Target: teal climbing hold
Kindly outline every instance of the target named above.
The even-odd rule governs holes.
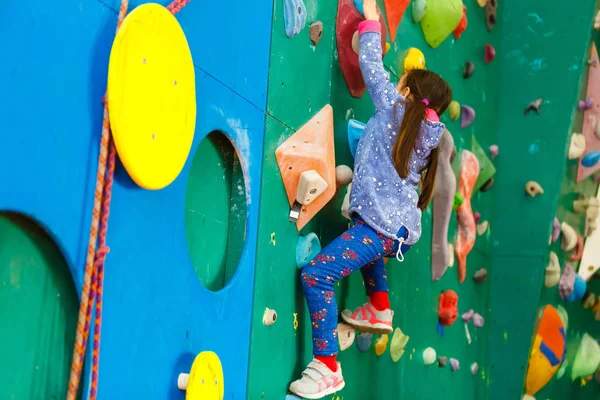
[[[589,168],[595,166],[600,160],[600,152],[596,151],[593,151],[588,153],[582,158],[581,163],[583,166]]]
[[[364,15],[363,6],[363,4],[364,0],[354,0],[354,4],[356,8],[360,13]]]
[[[356,336],[355,340],[359,351],[362,352],[367,352],[371,346],[372,342],[373,335],[369,333],[362,333],[357,336]]]
[[[284,0],[284,18],[286,35],[291,38],[298,34],[305,26],[307,17],[307,13],[306,8],[302,0]]]
[[[312,232],[305,236],[299,236],[296,249],[296,259],[297,267],[301,268],[308,264],[311,260],[315,258],[317,254],[321,251],[321,245],[319,239],[316,234]]]
[[[356,120],[352,119],[348,121],[348,141],[351,153],[354,158],[357,149],[360,138],[365,129],[366,124]]]
[[[580,276],[578,274],[575,276],[575,280],[572,292],[571,293],[567,298],[566,300],[569,302],[574,302],[580,300],[585,294],[587,288],[587,284],[585,280]]]

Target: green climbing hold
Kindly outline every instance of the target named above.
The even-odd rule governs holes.
[[[457,192],[454,197],[453,210],[455,210],[463,204],[464,200],[464,199],[463,195]]]
[[[478,178],[473,189],[473,196],[495,175],[496,171],[495,167],[485,151],[479,144],[474,135],[472,138],[472,151],[478,159],[480,168]]]
[[[457,120],[460,116],[461,111],[461,107],[459,103],[457,101],[453,100],[450,104],[448,108],[449,115],[452,120]]]
[[[402,332],[400,328],[396,328],[393,335],[390,347],[390,352],[393,362],[397,362],[401,358],[405,351],[406,346],[410,336],[407,336]]]
[[[563,306],[559,305],[557,307],[557,311],[564,325],[565,332],[566,330],[567,332],[569,320],[567,311],[566,310]]]
[[[433,48],[437,47],[451,34],[461,21],[463,13],[463,5],[462,0],[428,0],[427,5],[427,10],[421,22],[422,29],[427,43]]]
[[[572,366],[571,377],[572,381],[574,381],[578,378],[585,377],[593,374],[600,365],[600,346],[596,340],[586,333],[583,337],[582,341],[579,347]]]

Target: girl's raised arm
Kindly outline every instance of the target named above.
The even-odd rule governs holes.
[[[359,59],[359,63],[365,84],[375,106],[376,111],[392,106],[398,97],[398,93],[395,87],[390,81],[389,76],[384,67],[382,58],[381,37],[381,28],[375,0],[364,0],[363,9],[366,20],[361,22],[358,27],[360,38]]]

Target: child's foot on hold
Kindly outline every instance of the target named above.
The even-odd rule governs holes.
[[[294,381],[290,386],[289,390],[300,397],[307,399],[320,399],[324,397],[335,393],[343,389],[345,384],[342,374],[341,366],[338,362],[336,372],[331,371],[326,365],[317,359],[313,359],[304,371],[301,379]]]
[[[378,310],[369,302],[357,308],[354,312],[346,309],[342,311],[341,316],[345,322],[360,332],[378,334],[389,334],[393,332],[392,322],[393,318],[393,311],[389,309],[381,311]]]

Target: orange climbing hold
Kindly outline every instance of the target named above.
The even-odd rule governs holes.
[[[460,22],[453,32],[455,39],[460,39],[460,38],[462,34],[467,28],[468,23],[467,16],[467,9],[465,5],[463,3],[463,12],[462,17]]]
[[[459,298],[456,292],[452,290],[447,290],[440,295],[439,300],[438,313],[438,317],[440,325],[445,326],[449,326],[453,324],[456,320],[458,315],[458,309],[457,307]]]
[[[476,156],[471,152],[463,149],[461,165],[459,176],[459,188],[458,192],[464,199],[462,204],[456,209],[458,224],[458,235],[455,246],[455,250],[457,261],[459,282],[463,283],[466,277],[466,260],[467,256],[474,246],[476,235],[476,225],[471,206],[471,198],[474,186],[478,178],[480,167]]]
[[[387,22],[391,41],[394,42],[396,37],[397,29],[410,2],[410,0],[384,0],[385,9],[387,18]]]
[[[333,126],[333,108],[329,105],[325,105],[316,115],[280,146],[276,149],[276,157],[290,205],[291,206],[295,203],[301,174],[306,171],[315,170],[328,185],[324,192],[308,205],[303,206],[297,222],[297,230],[301,229],[332,199],[335,194],[336,188],[335,160]]]

